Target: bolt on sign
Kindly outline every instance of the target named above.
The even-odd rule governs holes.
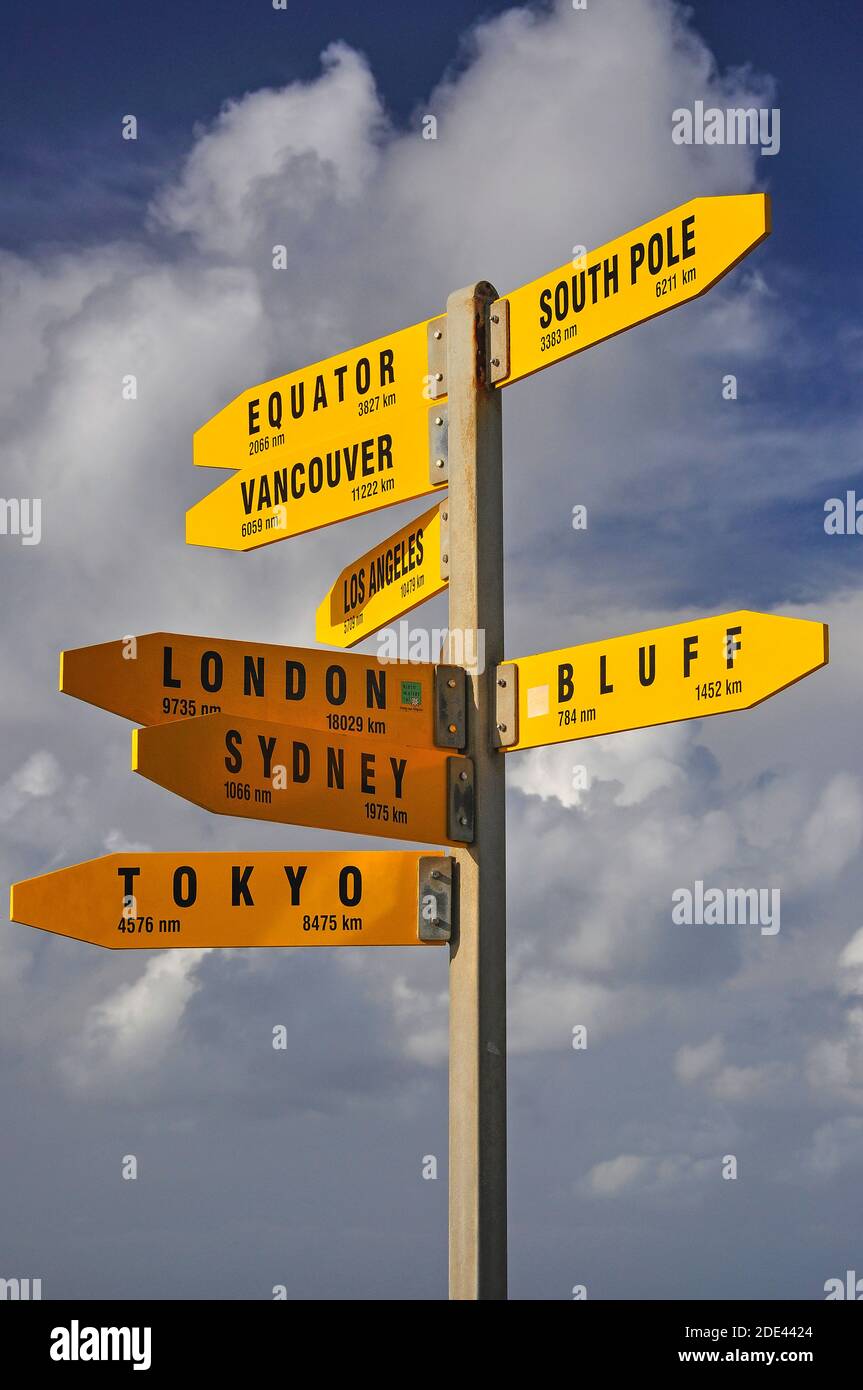
[[[443,548],[442,529],[446,534],[447,505],[445,501],[431,508],[344,569],[318,608],[316,616],[316,640],[324,644],[349,648],[447,588],[448,552]]]
[[[186,513],[186,541],[190,544],[245,551],[433,492],[445,482],[444,469],[435,470],[430,458],[436,420],[446,416],[440,398],[444,375],[429,370],[429,344],[435,320],[413,326],[244,392],[194,434],[194,464],[240,470]]]
[[[471,843],[473,837],[473,764],[469,758],[388,742],[383,749],[370,740],[219,714],[213,714],[132,731],[132,769],[164,788],[214,813],[423,842]]]
[[[770,202],[766,193],[699,197],[508,294],[492,306],[492,383],[508,384],[524,377],[705,293],[770,233]]]
[[[747,611],[740,611],[504,662],[496,670],[496,740],[507,752],[751,708],[828,663],[828,627],[820,622]]]
[[[216,713],[252,716],[270,722],[287,722],[314,729],[356,734],[374,742],[389,737],[398,743],[422,747],[464,747],[464,672],[460,667],[407,663],[381,663],[374,657],[355,654],[339,656],[311,649],[166,633],[153,633],[61,652],[59,690],[145,726]]]
[[[104,856],[12,885],[9,916],[14,922],[112,949],[418,945],[447,941],[451,925],[452,859],[409,851],[281,852],[138,853],[131,851]]]

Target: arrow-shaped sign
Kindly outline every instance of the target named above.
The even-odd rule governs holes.
[[[433,492],[445,481],[446,406],[440,400],[445,375],[429,367],[429,342],[443,341],[443,319],[422,323],[244,392],[195,434],[194,463],[242,470],[186,512],[186,541],[193,544],[245,551]]]
[[[423,842],[470,843],[473,838],[473,763],[467,758],[388,742],[383,748],[375,741],[219,714],[214,714],[133,731],[132,768],[146,778],[214,813]]]
[[[74,865],[12,885],[9,918],[22,924],[111,949],[417,945],[443,941],[451,934],[452,860],[408,851],[180,853],[139,853],[130,850]]]
[[[407,663],[381,663],[373,656],[333,654],[310,649],[168,633],[155,633],[64,651],[60,663],[60,691],[146,726],[215,713],[251,716],[320,730],[356,734],[376,744],[385,739],[418,747],[464,747],[464,672],[460,667]]]
[[[535,747],[750,708],[828,663],[828,630],[823,623],[744,610],[505,662],[496,669],[497,740],[506,751]]]
[[[245,391],[195,434],[194,463],[242,470],[187,512],[187,543],[244,551],[435,491],[446,475],[445,318],[440,316]],[[491,306],[490,381],[507,385],[704,293],[769,234],[769,200],[765,193],[697,198],[511,293]]]
[[[695,199],[508,294],[491,307],[491,381],[507,385],[705,293],[770,233],[770,207],[768,194],[708,196]]]
[[[435,381],[429,367],[428,339],[446,321],[442,319],[419,323],[245,390],[194,433],[193,464],[210,468],[247,469],[265,453],[274,457],[286,452],[285,439],[290,435],[290,448],[311,453],[322,439],[333,439],[360,420],[375,421],[390,430],[393,420],[426,412],[429,402],[444,395],[443,381]]]
[[[351,647],[445,589],[448,584],[448,554],[442,547],[442,525],[446,528],[448,504],[445,500],[410,522],[343,570],[316,612],[316,638],[320,643],[341,647]]]

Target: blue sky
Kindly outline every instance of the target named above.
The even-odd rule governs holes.
[[[404,5],[160,3],[52,4],[6,13],[0,64],[0,428],[4,493],[44,499],[44,541],[34,548],[0,536],[0,891],[8,882],[128,846],[188,849],[346,847],[356,839],[214,817],[129,774],[129,726],[56,694],[58,650],[159,629],[311,645],[316,605],[341,567],[421,508],[402,508],[242,556],[184,547],[183,511],[219,479],[191,466],[191,432],[242,388],[440,311],[452,288],[487,277],[503,292],[696,195],[767,189],[773,196],[774,234],[709,295],[514,387],[504,396],[508,653],[512,656],[748,606],[831,622],[831,666],[752,712],[529,754],[508,767],[512,1296],[563,1299],[582,1281],[592,1297],[820,1297],[825,1280],[862,1265],[858,1194],[863,1173],[863,794],[859,722],[862,537],[826,537],[823,503],[860,479],[859,180],[848,170],[856,139],[860,53],[851,4],[696,2],[686,22],[671,0],[589,0],[589,6]],[[412,951],[114,954],[0,923],[3,1276],[43,1277],[46,1296],[268,1297],[278,1281],[296,1298],[437,1298],[445,1295],[446,1183],[421,1180],[423,1155],[446,1156],[446,962]],[[682,936],[670,923],[670,892],[697,879],[782,888],[781,933]],[[724,102],[781,108],[780,153],[673,146],[671,110]],[[438,599],[411,620],[440,628],[446,612]],[[568,521],[575,503],[588,505],[589,529],[575,534]],[[574,761],[589,767],[590,791],[572,795]],[[738,1154],[740,1182],[720,1181],[719,1161]],[[418,136],[423,112],[440,116],[436,143]],[[120,118],[137,114],[140,140],[120,141]],[[139,1155],[140,1181],[118,1177],[126,1153]],[[138,401],[121,401],[120,378],[138,375]],[[738,375],[738,401],[722,401],[722,376]],[[286,1024],[288,1052],[272,1052],[271,1028]],[[288,246],[287,272],[272,270],[273,244]],[[585,1054],[569,1045],[577,1023],[590,1030]]]
[[[7,6],[0,66],[3,118],[0,146],[4,246],[56,239],[71,243],[115,229],[134,233],[154,184],[187,149],[196,123],[213,119],[226,97],[315,76],[321,50],[336,36],[367,55],[393,119],[407,122],[446,69],[462,61],[459,38],[477,20],[512,8],[505,3],[444,0],[432,5],[379,4],[370,8],[339,0],[290,0],[286,12],[230,0],[210,0],[204,8],[151,0],[143,17],[107,0],[78,7],[50,0],[37,7]],[[846,304],[855,265],[853,239],[846,233],[861,211],[861,188],[847,177],[847,141],[853,136],[859,84],[859,48],[853,28],[859,9],[852,0],[817,6],[806,0],[696,0],[688,9],[722,69],[747,64],[774,77],[782,111],[783,155],[764,170],[788,214],[781,256],[802,270],[818,269],[812,307]],[[146,141],[130,152],[115,141],[117,113],[146,111]],[[841,189],[842,218],[832,216]],[[81,178],[94,181],[82,198]]]

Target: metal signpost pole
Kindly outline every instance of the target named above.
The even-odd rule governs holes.
[[[451,1299],[506,1299],[506,960],[505,759],[492,742],[494,668],[503,658],[503,532],[501,394],[488,384],[488,319],[497,292],[483,282],[450,295],[446,309],[447,357],[449,508],[449,660],[470,666],[472,652],[478,657],[467,678],[468,744],[465,751],[475,762],[476,832],[474,844],[459,851],[459,910],[450,963],[449,1235],[450,1295]]]

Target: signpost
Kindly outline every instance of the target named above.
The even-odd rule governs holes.
[[[10,896],[10,920],[110,949],[421,945],[447,941],[451,925],[452,859],[409,851],[281,853],[277,852],[141,853],[130,851],[95,859],[14,884]]]
[[[349,648],[447,588],[449,565],[448,543],[443,539],[448,533],[448,503],[444,501],[434,506],[344,569],[318,608],[316,618],[316,638],[320,643]]]
[[[823,623],[754,612],[740,611],[505,662],[496,671],[496,742],[511,751],[751,708],[828,663],[828,629]]]
[[[355,654],[340,656],[311,649],[166,633],[156,633],[64,651],[60,658],[60,691],[143,725],[155,725],[215,713],[250,716],[273,722],[297,723],[308,729],[354,733],[378,744],[386,740],[425,748],[465,746],[464,673],[460,667],[407,663],[380,663],[375,657]]]
[[[221,814],[423,842],[470,843],[474,834],[473,767],[470,758],[388,742],[382,748],[369,739],[220,714],[213,714],[132,731],[132,768],[150,780],[209,811]]]
[[[450,1296],[455,1299],[506,1298],[506,872],[504,752],[751,707],[827,663],[827,628],[820,623],[742,611],[513,660],[504,660],[501,393],[497,390],[704,293],[770,232],[766,194],[696,199],[506,296],[482,282],[449,296],[446,314],[245,391],[195,434],[195,464],[238,471],[186,514],[188,542],[243,551],[448,487],[448,496],[343,571],[317,612],[317,638],[347,648],[448,585],[451,665],[381,665],[370,657],[160,633],[64,652],[60,690],[141,723],[133,735],[133,769],[212,812],[457,846],[453,856],[402,851],[290,854],[120,854],[14,885],[10,914],[17,921],[115,948],[450,943]],[[463,671],[455,651],[478,650],[483,635],[486,664]]]

